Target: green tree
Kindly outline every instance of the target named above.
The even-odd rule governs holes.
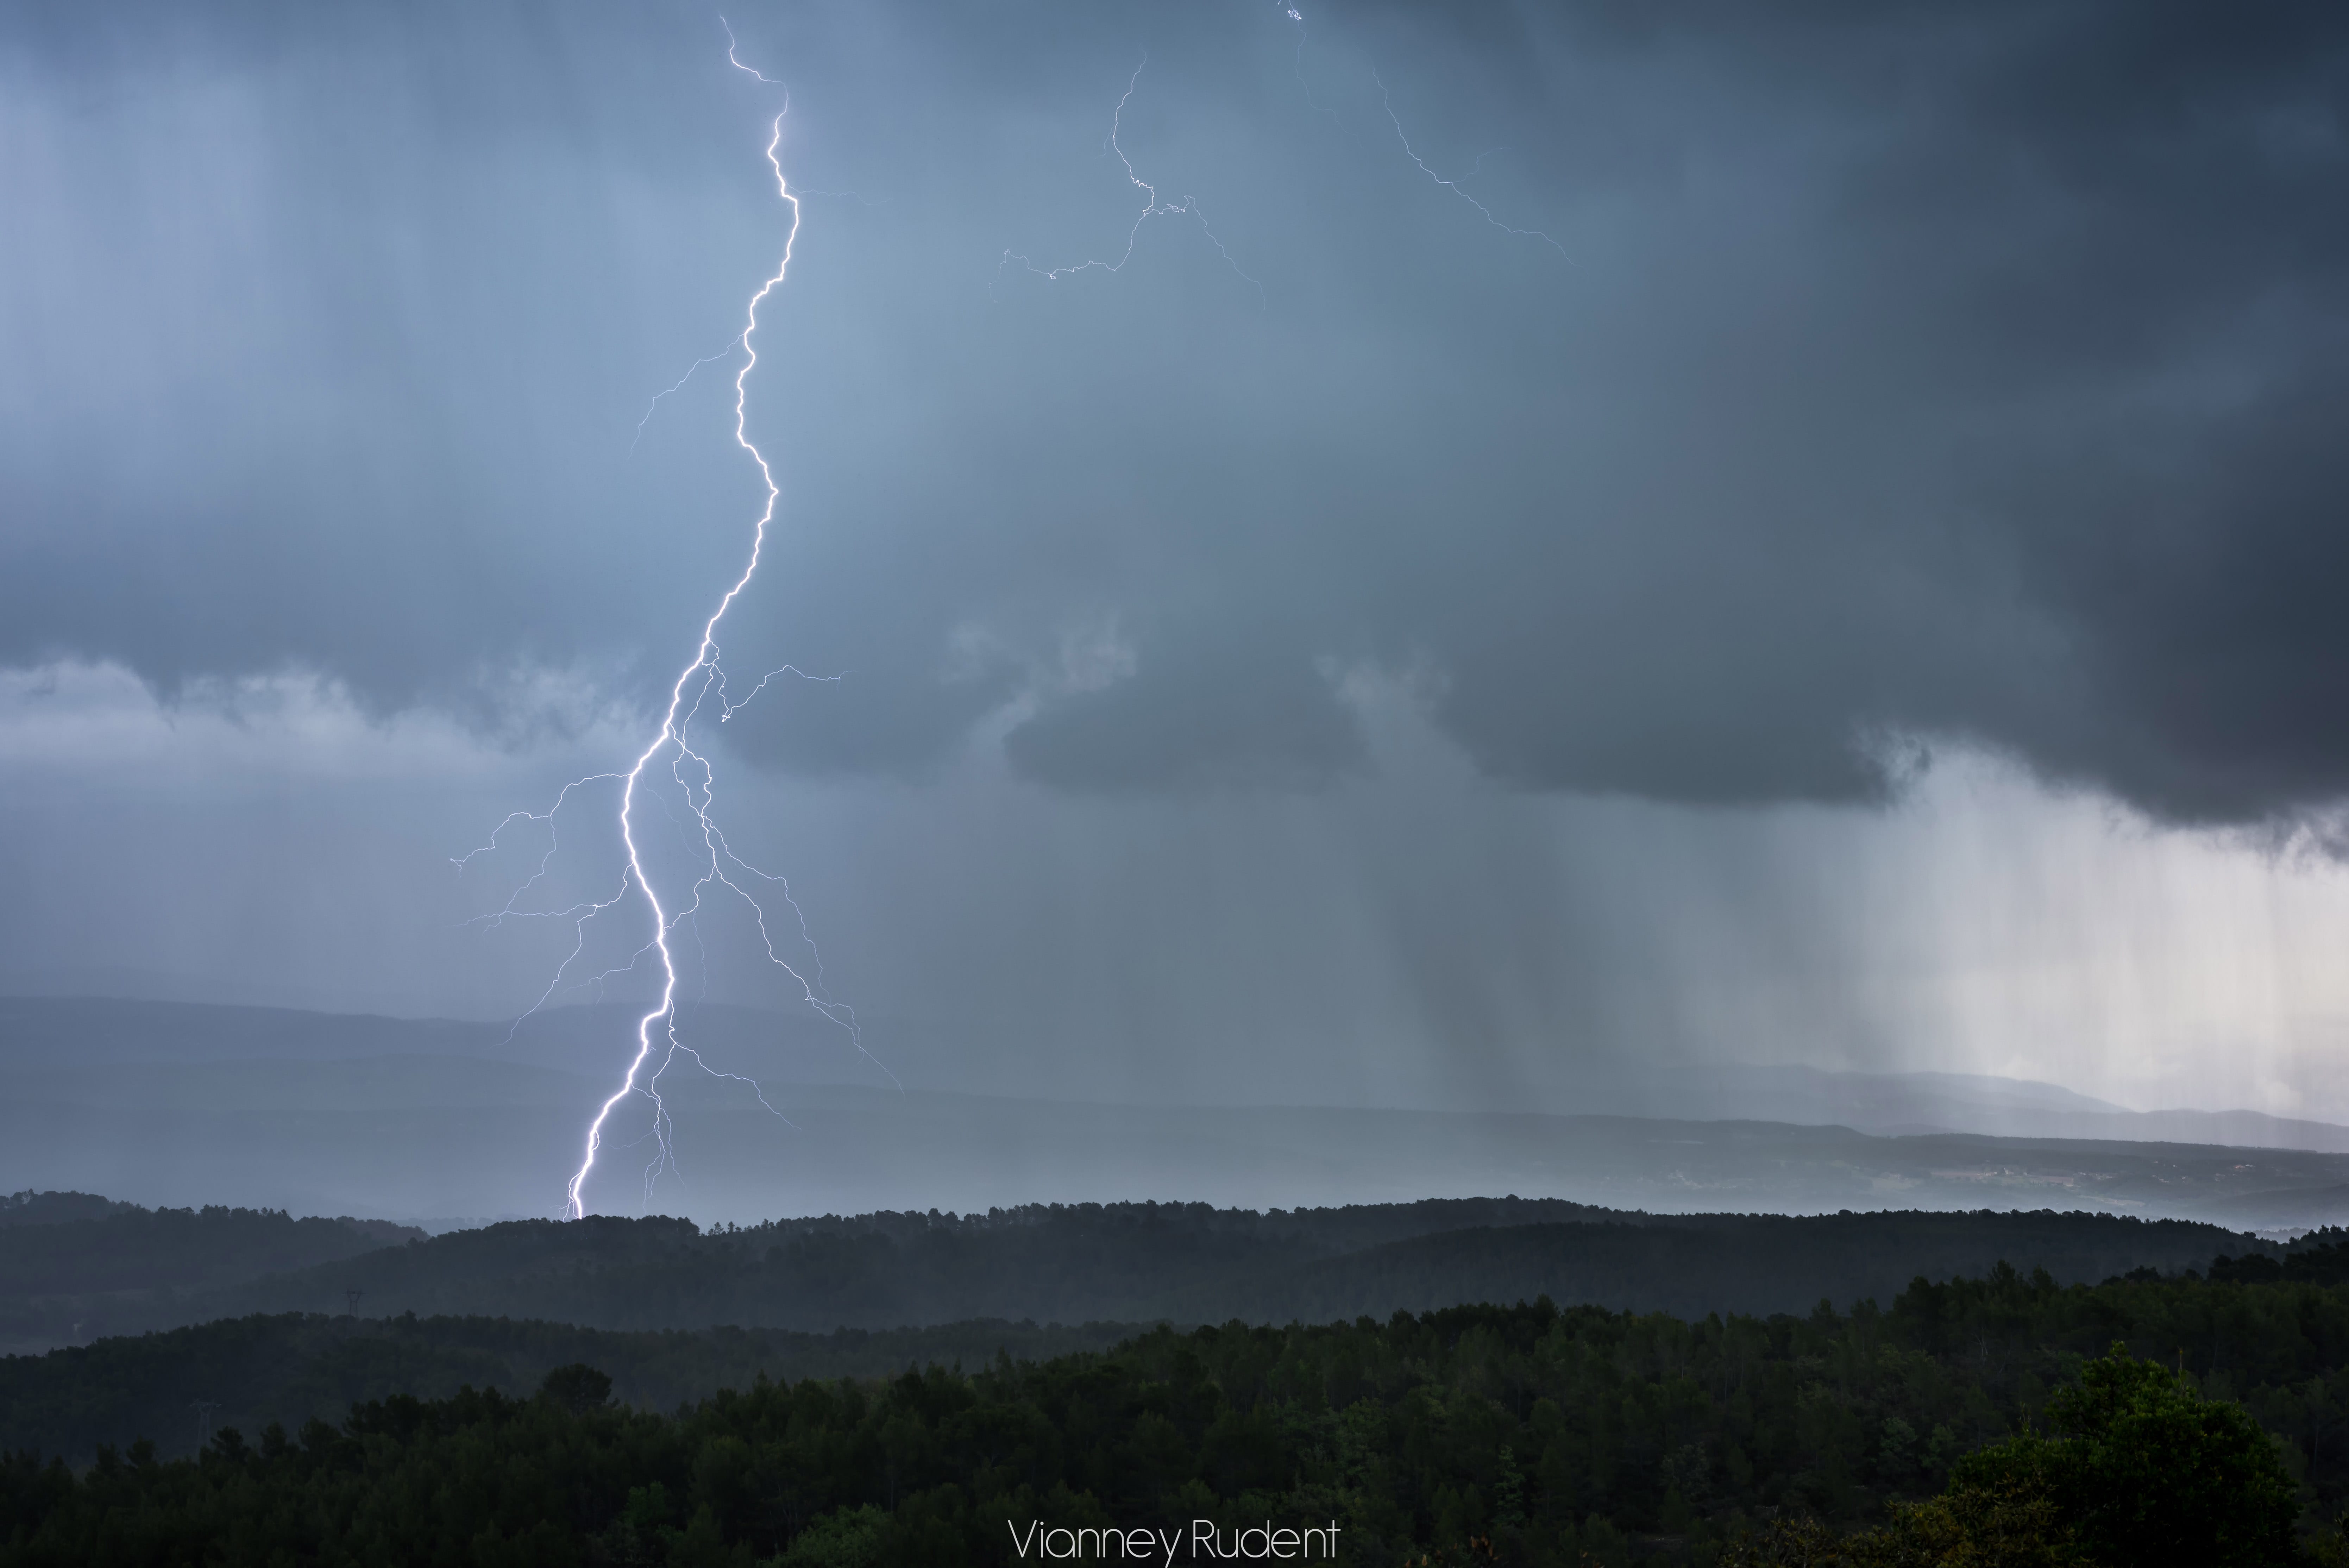
[[[865,1505],[839,1510],[818,1518],[798,1535],[781,1559],[785,1568],[869,1568],[880,1563],[884,1542],[891,1517],[878,1507]]]
[[[609,1401],[613,1381],[607,1374],[585,1364],[572,1364],[553,1368],[546,1376],[542,1386],[542,1397],[560,1407],[575,1414],[602,1407]]]
[[[2027,1431],[1959,1461],[1944,1502],[1963,1517],[2012,1519],[2046,1504],[2086,1560],[2111,1567],[2268,1568],[2294,1558],[2295,1491],[2272,1439],[2234,1402],[2205,1398],[2166,1366],[2133,1357],[2116,1344],[2106,1355],[2084,1366],[2078,1383],[2057,1393],[2047,1407],[2052,1434]]]

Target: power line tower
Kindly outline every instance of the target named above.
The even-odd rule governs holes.
[[[201,1451],[209,1438],[213,1413],[219,1408],[219,1402],[214,1400],[196,1399],[190,1402],[196,1414],[196,1447]]]
[[[344,1293],[347,1299],[347,1314],[356,1319],[359,1304],[366,1293],[359,1289],[348,1289]]]

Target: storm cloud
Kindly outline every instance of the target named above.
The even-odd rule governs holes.
[[[2349,19],[2321,5],[1503,5],[1230,4],[1177,5],[794,6],[729,11],[743,57],[792,90],[779,155],[806,209],[791,280],[762,314],[749,415],[785,487],[772,562],[727,627],[729,668],[843,674],[779,689],[727,726],[736,754],[790,773],[934,774],[978,738],[1030,779],[1079,792],[1319,787],[1369,768],[1361,682],[1405,692],[1487,778],[1522,788],[1711,804],[1882,799],[1920,740],[1985,746],[2174,820],[2252,822],[2323,806],[2349,791],[2346,417],[2349,413]],[[625,706],[648,701],[740,556],[759,487],[729,436],[734,369],[722,352],[787,221],[759,151],[781,95],[730,68],[717,16],[690,6],[107,7],[26,5],[1,22],[0,662],[119,661],[162,691],[289,670],[326,678],[374,713],[440,708],[494,733],[529,735],[548,670]],[[1161,200],[1122,267],[1038,274],[1120,254],[1145,201],[1104,140],[1128,83],[1118,146]]]

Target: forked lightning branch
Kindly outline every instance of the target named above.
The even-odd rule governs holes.
[[[710,757],[692,742],[691,727],[706,702],[715,702],[721,724],[750,699],[729,699],[718,629],[758,570],[781,494],[769,462],[747,433],[748,379],[760,361],[755,341],[761,307],[786,279],[800,228],[802,208],[783,172],[779,154],[785,109],[773,118],[765,154],[790,216],[780,263],[750,298],[739,346],[744,358],[734,381],[734,440],[757,467],[765,493],[745,566],[707,618],[693,656],[672,683],[657,731],[626,773],[592,774],[565,785],[545,813],[514,813],[481,848],[458,859],[460,867],[498,846],[498,836],[517,820],[544,823],[551,841],[537,870],[489,921],[527,918],[569,919],[577,940],[525,1017],[547,1004],[574,973],[586,950],[589,926],[605,912],[641,901],[649,917],[649,938],[620,969],[630,969],[648,952],[657,955],[661,978],[657,1002],[636,1021],[634,1053],[620,1084],[600,1106],[586,1132],[580,1163],[565,1187],[565,1213],[574,1219],[585,1215],[585,1186],[596,1163],[613,1112],[633,1096],[649,1102],[656,1153],[645,1170],[647,1188],[664,1168],[674,1168],[669,1118],[659,1088],[661,1076],[681,1053],[706,1073],[747,1084],[771,1112],[755,1081],[712,1068],[677,1033],[678,968],[670,940],[681,923],[700,914],[707,898],[730,894],[749,909],[770,961],[799,986],[804,1002],[842,1027],[867,1059],[854,1011],[823,996],[822,965],[786,881],[738,857],[713,815],[716,774]],[[523,909],[520,901],[546,877],[556,848],[556,816],[574,792],[596,784],[617,784],[616,825],[625,857],[617,888],[609,898],[555,909]],[[653,877],[637,836],[639,805],[664,783],[688,814],[683,825],[698,867],[684,896],[667,898]],[[769,889],[790,909],[810,961],[796,965],[779,952],[757,888]],[[738,58],[730,27],[728,62],[763,84],[778,85]]]

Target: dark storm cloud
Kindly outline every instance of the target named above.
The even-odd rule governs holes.
[[[776,765],[828,770],[927,767],[1009,703],[1009,757],[1030,776],[1080,789],[1317,783],[1362,764],[1344,672],[1370,666],[1408,681],[1484,771],[1520,784],[1708,802],[1874,797],[1897,732],[1977,739],[2171,815],[2243,819],[2337,798],[2349,785],[2343,429],[2349,360],[2349,24],[2331,6],[1309,6],[1305,43],[1277,5],[789,9],[730,13],[749,57],[793,87],[785,166],[813,195],[791,283],[764,318],[751,420],[785,480],[783,528],[728,636],[730,664],[847,673],[839,686],[791,686],[730,722],[735,749]],[[710,16],[686,9],[509,11],[27,11],[9,25],[6,289],[0,659],[123,659],[159,684],[288,665],[326,670],[378,709],[421,701],[497,711],[502,680],[543,663],[652,691],[735,565],[757,485],[726,441],[729,366],[707,366],[633,435],[649,397],[725,338],[781,235],[758,148],[775,99],[728,68]],[[1166,200],[1193,196],[1231,260],[1184,213],[1145,223],[1128,265],[1044,281],[1025,268],[1116,256],[1141,202],[1101,139],[1144,51],[1122,145]],[[1505,234],[1406,158],[1389,106],[1429,164],[1538,240]]]
[[[1364,741],[1352,713],[1334,700],[1328,680],[1292,650],[1235,648],[1204,638],[1192,646],[1175,645],[1163,657],[1154,649],[1142,649],[1134,676],[1106,688],[1066,696],[1010,732],[1006,746],[1014,768],[1079,787],[1127,790],[1172,783],[1251,785],[1319,784],[1364,761]]]

